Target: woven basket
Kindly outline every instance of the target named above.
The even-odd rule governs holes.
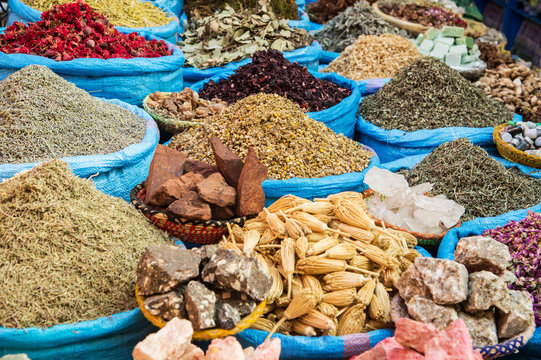
[[[210,220],[206,221],[200,220],[191,220],[175,216],[159,210],[154,210],[142,202],[145,196],[144,182],[133,188],[130,194],[130,199],[133,205],[147,217],[157,227],[180,239],[184,242],[198,244],[202,245],[218,243],[227,232],[227,224],[237,224],[242,227],[247,217],[240,217],[227,220]]]
[[[157,124],[159,129],[168,133],[172,135],[175,135],[184,131],[189,128],[196,126],[201,125],[201,123],[193,121],[189,121],[179,120],[174,117],[170,117],[158,115],[153,112],[152,108],[147,104],[150,99],[150,95],[147,95],[143,101],[143,107],[146,112],[155,120]],[[172,94],[169,92],[162,92],[165,94]]]
[[[503,131],[508,124],[502,124],[494,128],[493,135],[493,140],[501,156],[510,161],[527,166],[535,168],[541,168],[541,157],[534,156],[526,154],[522,151],[516,149],[511,145],[504,142],[501,138]]]
[[[406,232],[414,236],[418,239],[418,244],[423,245],[434,246],[439,244],[445,235],[446,235],[447,231],[442,233],[436,234],[428,234],[415,232],[404,229],[394,225],[388,224],[383,221],[372,216],[372,217],[377,225],[392,229],[401,231]],[[362,192],[364,199],[371,197],[375,194],[374,190],[370,189],[368,189]],[[460,226],[460,222],[454,226],[455,227]]]
[[[201,341],[205,341],[228,336],[236,334],[249,327],[262,315],[266,305],[266,301],[265,300],[256,307],[252,313],[241,319],[241,321],[237,324],[235,328],[229,330],[217,328],[199,331],[194,331],[192,338],[194,340]],[[168,322],[163,319],[153,315],[144,307],[144,302],[145,298],[139,294],[137,285],[136,284],[135,295],[139,308],[147,320],[148,320],[154,325],[162,329]]]

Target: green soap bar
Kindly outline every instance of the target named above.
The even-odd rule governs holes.
[[[419,49],[419,52],[423,55],[428,56],[430,55],[430,51],[426,51],[426,50]]]
[[[474,62],[478,60],[478,57],[477,57],[473,55],[465,55],[465,53],[462,57],[461,63],[464,64],[468,64]]]
[[[459,54],[449,53],[451,54],[447,54],[445,58],[445,62],[448,66],[455,67],[461,65],[461,55]]]
[[[466,38],[464,37],[459,37],[461,38],[457,38],[455,42],[456,45],[466,45]]]
[[[424,38],[424,35],[423,34],[419,34],[416,39],[416,44],[419,45],[421,44]]]
[[[467,54],[468,52],[466,45],[455,45],[457,46],[453,46],[449,49],[449,53],[458,54],[460,54],[462,57],[462,54]]]
[[[442,35],[445,36],[456,38],[464,36],[464,28],[460,27],[446,26],[444,26],[441,31]]]
[[[472,49],[474,44],[474,41],[472,37],[466,37],[466,44],[468,49]]]
[[[429,51],[431,51],[434,46],[434,42],[432,40],[426,39],[425,40],[424,39],[419,47],[420,50]]]
[[[435,43],[445,44],[449,46],[453,46],[455,42],[455,39],[451,37],[446,37],[442,36],[434,40],[437,42]]]
[[[429,30],[425,32],[425,34],[426,38],[430,40],[434,40],[440,33],[440,31],[434,28],[430,28]]]

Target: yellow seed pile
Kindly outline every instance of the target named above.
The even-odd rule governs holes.
[[[267,301],[265,315],[254,324],[252,328],[271,332],[275,330],[285,334],[310,336],[329,335],[344,335],[392,327],[390,316],[390,295],[398,278],[420,254],[412,248],[417,244],[416,238],[408,233],[377,227],[366,212],[366,205],[361,194],[353,192],[343,192],[314,202],[291,195],[286,195],[267,208],[254,219],[248,221],[243,229],[236,227],[231,229],[229,237],[221,243],[229,248],[256,257],[265,265],[274,280]]]
[[[381,35],[363,35],[358,38],[356,42],[349,46],[341,53],[339,57],[330,63],[322,72],[335,72],[342,76],[349,78],[355,81],[376,78],[388,78],[393,77],[397,70],[403,66],[410,64],[413,60],[422,55],[418,51],[414,43],[406,38],[392,34],[385,34]]]

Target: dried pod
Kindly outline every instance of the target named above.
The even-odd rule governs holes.
[[[364,276],[360,274],[349,272],[343,271],[339,271],[341,272],[336,272],[325,275],[324,278],[325,284],[323,288],[327,291],[333,291],[359,287],[364,285],[369,279]]]
[[[330,330],[335,327],[333,320],[328,317],[317,310],[313,310],[299,318],[300,322],[313,327],[317,329],[324,330]]]
[[[302,275],[301,280],[302,278],[302,284],[304,288],[306,288],[310,289],[315,296],[316,298],[317,303],[321,302],[324,295],[323,290],[323,289],[320,282],[316,277],[309,275]]]
[[[352,244],[343,243],[335,246],[325,251],[325,253],[321,255],[330,258],[337,259],[350,260],[358,254],[356,249]]]
[[[306,254],[306,255],[311,256],[317,255],[322,253],[331,248],[340,244],[340,242],[337,238],[331,237],[327,237],[325,238],[312,244],[309,248]]]
[[[357,292],[355,288],[349,288],[351,289],[346,289],[325,293],[323,297],[323,302],[325,302],[339,307],[348,306],[355,302],[357,298]]]
[[[331,318],[335,318],[337,315],[339,311],[337,307],[331,304],[329,304],[325,302],[320,302],[317,307],[317,311],[318,310],[325,315]]]
[[[342,314],[338,323],[337,334],[339,336],[347,335],[352,334],[361,333],[364,327],[366,319],[365,306],[362,304],[357,304],[350,307],[344,312]]]
[[[306,253],[309,247],[308,240],[306,237],[302,236],[297,239],[295,245],[295,251],[298,257],[302,259],[306,257]]]
[[[360,289],[357,293],[357,303],[362,304],[367,308],[370,303],[376,287],[376,282],[372,279],[371,279]]]
[[[293,332],[299,335],[304,336],[313,337],[318,335],[313,327],[305,324],[297,320],[293,321],[292,322],[292,332]]]

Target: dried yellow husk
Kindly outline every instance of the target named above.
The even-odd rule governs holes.
[[[371,231],[354,226],[350,225],[337,221],[333,221],[330,226],[335,229],[339,230],[350,235],[352,239],[365,242],[370,243],[374,240],[376,235]]]
[[[413,266],[413,262],[412,262],[405,257],[401,257],[400,259],[399,257],[399,268],[401,272],[403,272],[407,270],[412,264]]]
[[[356,255],[356,256],[351,259],[350,259],[348,263],[352,266],[368,270],[372,270],[374,267],[373,262],[365,256],[363,255]]]
[[[267,214],[266,219],[267,224],[268,223],[269,227],[274,235],[277,236],[281,235],[285,235],[286,231],[286,228],[284,223],[279,219],[278,215],[271,213],[266,209],[264,209]]]
[[[350,260],[358,254],[356,249],[352,244],[343,243],[335,246],[325,251],[324,256],[330,258],[337,259]]]
[[[281,211],[287,212],[289,209],[304,203],[310,202],[310,200],[298,197],[294,195],[289,194],[284,196],[283,196],[276,201],[267,208],[268,211],[272,213],[277,213]]]
[[[315,232],[310,234],[309,234],[306,236],[309,242],[317,242],[328,237],[328,236],[326,233],[322,232]]]
[[[357,292],[355,288],[351,288],[347,289],[339,290],[331,292],[328,292],[324,294],[322,301],[339,307],[348,306],[355,302],[357,298]]]
[[[384,251],[374,245],[368,244],[362,242],[343,239],[347,242],[355,246],[360,253],[368,258],[375,263],[383,267],[388,268],[398,268],[398,262]]]
[[[293,321],[292,322],[292,332],[293,332],[301,336],[305,336],[312,337],[317,336],[316,330],[311,326],[305,324],[297,320]]]
[[[281,256],[282,262],[281,264],[284,271],[288,280],[288,291],[287,296],[291,298],[291,282],[293,274],[295,270],[295,240],[289,238],[285,238],[281,243]]]
[[[271,242],[275,237],[269,227],[263,233],[259,241],[259,244],[267,244]]]
[[[307,256],[312,256],[320,254],[331,248],[340,244],[340,241],[336,238],[332,237],[328,237],[316,242],[311,245],[306,253]]]
[[[317,303],[321,302],[324,294],[323,289],[320,282],[316,277],[309,275],[302,275],[301,279],[303,287],[306,288],[310,289],[315,296],[316,298]]]
[[[334,205],[329,202],[323,201],[317,202],[306,202],[288,210],[287,212],[300,211],[298,210],[305,212],[316,215],[328,215],[330,216],[334,214]]]
[[[391,288],[393,288],[400,277],[400,272],[396,269],[390,269],[388,268],[383,270],[382,275],[383,283],[386,287]]]
[[[243,242],[244,240],[243,252],[248,255],[252,253],[254,250],[259,241],[261,236],[258,230],[248,230],[247,232],[243,233]]]
[[[328,225],[333,219],[334,218],[328,215],[318,214],[313,214],[313,216],[323,223]]]
[[[254,219],[250,219],[245,223],[244,228],[245,231],[254,230],[256,230],[262,235],[269,227],[267,223],[263,221],[261,221]]]
[[[421,257],[421,254],[416,251],[417,250],[411,249],[408,253],[404,255],[405,258],[412,262],[414,262],[417,257]]]
[[[307,258],[298,260],[297,265],[297,270],[299,273],[312,275],[325,274],[330,272],[339,271],[344,271],[346,268],[346,262],[343,260],[322,258],[318,257],[309,257]]]
[[[244,242],[244,232],[242,228],[237,224],[233,224],[231,227],[231,231],[230,234],[233,238],[234,239],[233,241],[238,243],[239,241],[240,243]]]
[[[325,303],[327,302],[320,302],[317,306],[317,310],[324,314],[325,315],[331,318],[335,318],[337,315],[339,311],[337,307],[331,304]]]
[[[308,240],[306,237],[302,236],[297,239],[295,245],[295,251],[297,256],[302,259],[306,257],[306,253],[309,247]]]
[[[372,297],[370,304],[368,308],[368,314],[372,319],[377,320],[384,322],[388,322],[391,320],[390,315],[390,309],[391,311],[390,303],[390,299],[388,294],[383,284],[379,283],[376,286],[374,295]]]
[[[317,329],[324,330],[330,330],[335,327],[333,320],[328,317],[320,312],[314,309],[307,314],[302,316],[298,320],[302,323],[309,325]]]
[[[371,279],[366,282],[366,284],[361,287],[357,293],[357,302],[367,307],[370,303],[376,287],[376,283],[377,282],[372,279]]]
[[[283,293],[283,285],[282,278],[278,270],[275,266],[271,266],[269,272],[272,278],[273,282],[268,297],[267,297],[269,302],[273,302],[280,297]]]
[[[365,306],[362,304],[357,304],[350,307],[344,312],[342,314],[338,323],[337,331],[337,335],[340,336],[352,334],[361,333],[364,327],[366,319]]]
[[[325,275],[324,278],[325,284],[323,288],[327,291],[333,291],[359,287],[364,285],[369,279],[362,275],[356,273],[344,271],[339,271],[341,272],[336,272]]]
[[[268,319],[261,317],[260,317],[252,324],[250,328],[252,329],[264,331],[269,332],[273,329],[274,325],[275,325],[274,322]]]
[[[321,221],[313,215],[307,213],[301,212],[296,212],[292,217],[309,228],[314,232],[321,232],[330,231],[332,232],[341,233],[340,231],[329,228],[327,224]]]
[[[342,192],[335,194],[330,195],[326,198],[329,199],[335,206],[338,201],[343,200],[349,200],[360,205],[362,209],[366,211],[367,209],[367,205],[362,194],[362,193],[350,191],[345,191],[347,192]]]
[[[285,225],[287,233],[287,235],[291,238],[295,239],[295,240],[305,235],[303,228],[295,219],[291,219],[284,216],[285,220]]]

